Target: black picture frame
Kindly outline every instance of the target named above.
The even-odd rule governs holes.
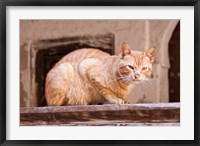
[[[200,141],[199,137],[199,108],[200,103],[198,99],[199,93],[199,80],[198,76],[200,59],[198,57],[200,56],[199,51],[200,47],[199,45],[200,39],[199,34],[200,36],[200,28],[199,30],[200,22],[200,4],[199,0],[122,0],[98,0],[94,1],[90,0],[0,0],[0,43],[1,47],[0,52],[0,87],[1,85],[0,92],[0,143],[2,146],[9,145],[13,145],[11,146],[17,145],[21,146],[22,145],[43,145],[41,146],[50,145],[101,145],[149,145],[147,146],[154,145],[165,145],[190,146],[199,145]],[[164,141],[157,140],[147,141],[143,140],[143,141],[139,140],[113,141],[112,140],[108,141],[94,141],[92,140],[88,141],[78,140],[74,141],[70,140],[64,140],[60,141],[56,140],[48,141],[50,140],[7,140],[6,137],[6,77],[6,6],[194,6],[194,50],[194,78],[195,76],[194,83],[194,91],[195,95],[194,110],[194,140],[162,140]]]

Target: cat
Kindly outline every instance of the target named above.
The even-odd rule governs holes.
[[[151,77],[152,71],[152,64],[154,60],[156,51],[155,47],[149,49],[144,52],[133,51],[127,43],[122,43],[120,47],[120,51],[119,55],[110,55],[97,49],[87,48],[80,49],[72,52],[63,57],[48,73],[46,78],[45,91],[45,95],[48,107],[49,106],[80,105],[101,104],[109,103],[110,104],[124,104],[129,103],[126,98],[129,92],[133,89],[135,85],[141,81]]]

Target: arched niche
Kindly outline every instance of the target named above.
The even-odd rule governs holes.
[[[179,22],[179,20],[175,21],[176,20],[171,20],[165,30],[162,36],[162,38],[160,44],[160,50],[162,50],[158,53],[160,54],[159,59],[159,65],[157,67],[157,71],[159,75],[157,82],[158,90],[159,90],[158,92],[159,102],[169,102],[169,86],[168,71],[170,67],[169,52],[169,43],[173,34],[175,29]]]

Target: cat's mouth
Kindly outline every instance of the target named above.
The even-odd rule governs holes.
[[[133,77],[130,77],[126,78],[121,78],[119,79],[127,83],[134,83],[135,84],[136,83],[137,84],[141,82],[141,79],[138,79],[137,77],[137,79]]]
[[[139,79],[135,79],[133,77],[131,81],[134,83],[138,84],[141,80]]]

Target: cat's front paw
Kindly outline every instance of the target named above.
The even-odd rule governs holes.
[[[111,103],[116,104],[125,104],[125,101],[121,99],[117,98],[113,98]]]
[[[122,99],[115,97],[106,97],[107,101],[112,104],[125,104],[125,101]]]
[[[125,104],[125,101],[121,99],[118,99],[116,103],[117,104]]]

